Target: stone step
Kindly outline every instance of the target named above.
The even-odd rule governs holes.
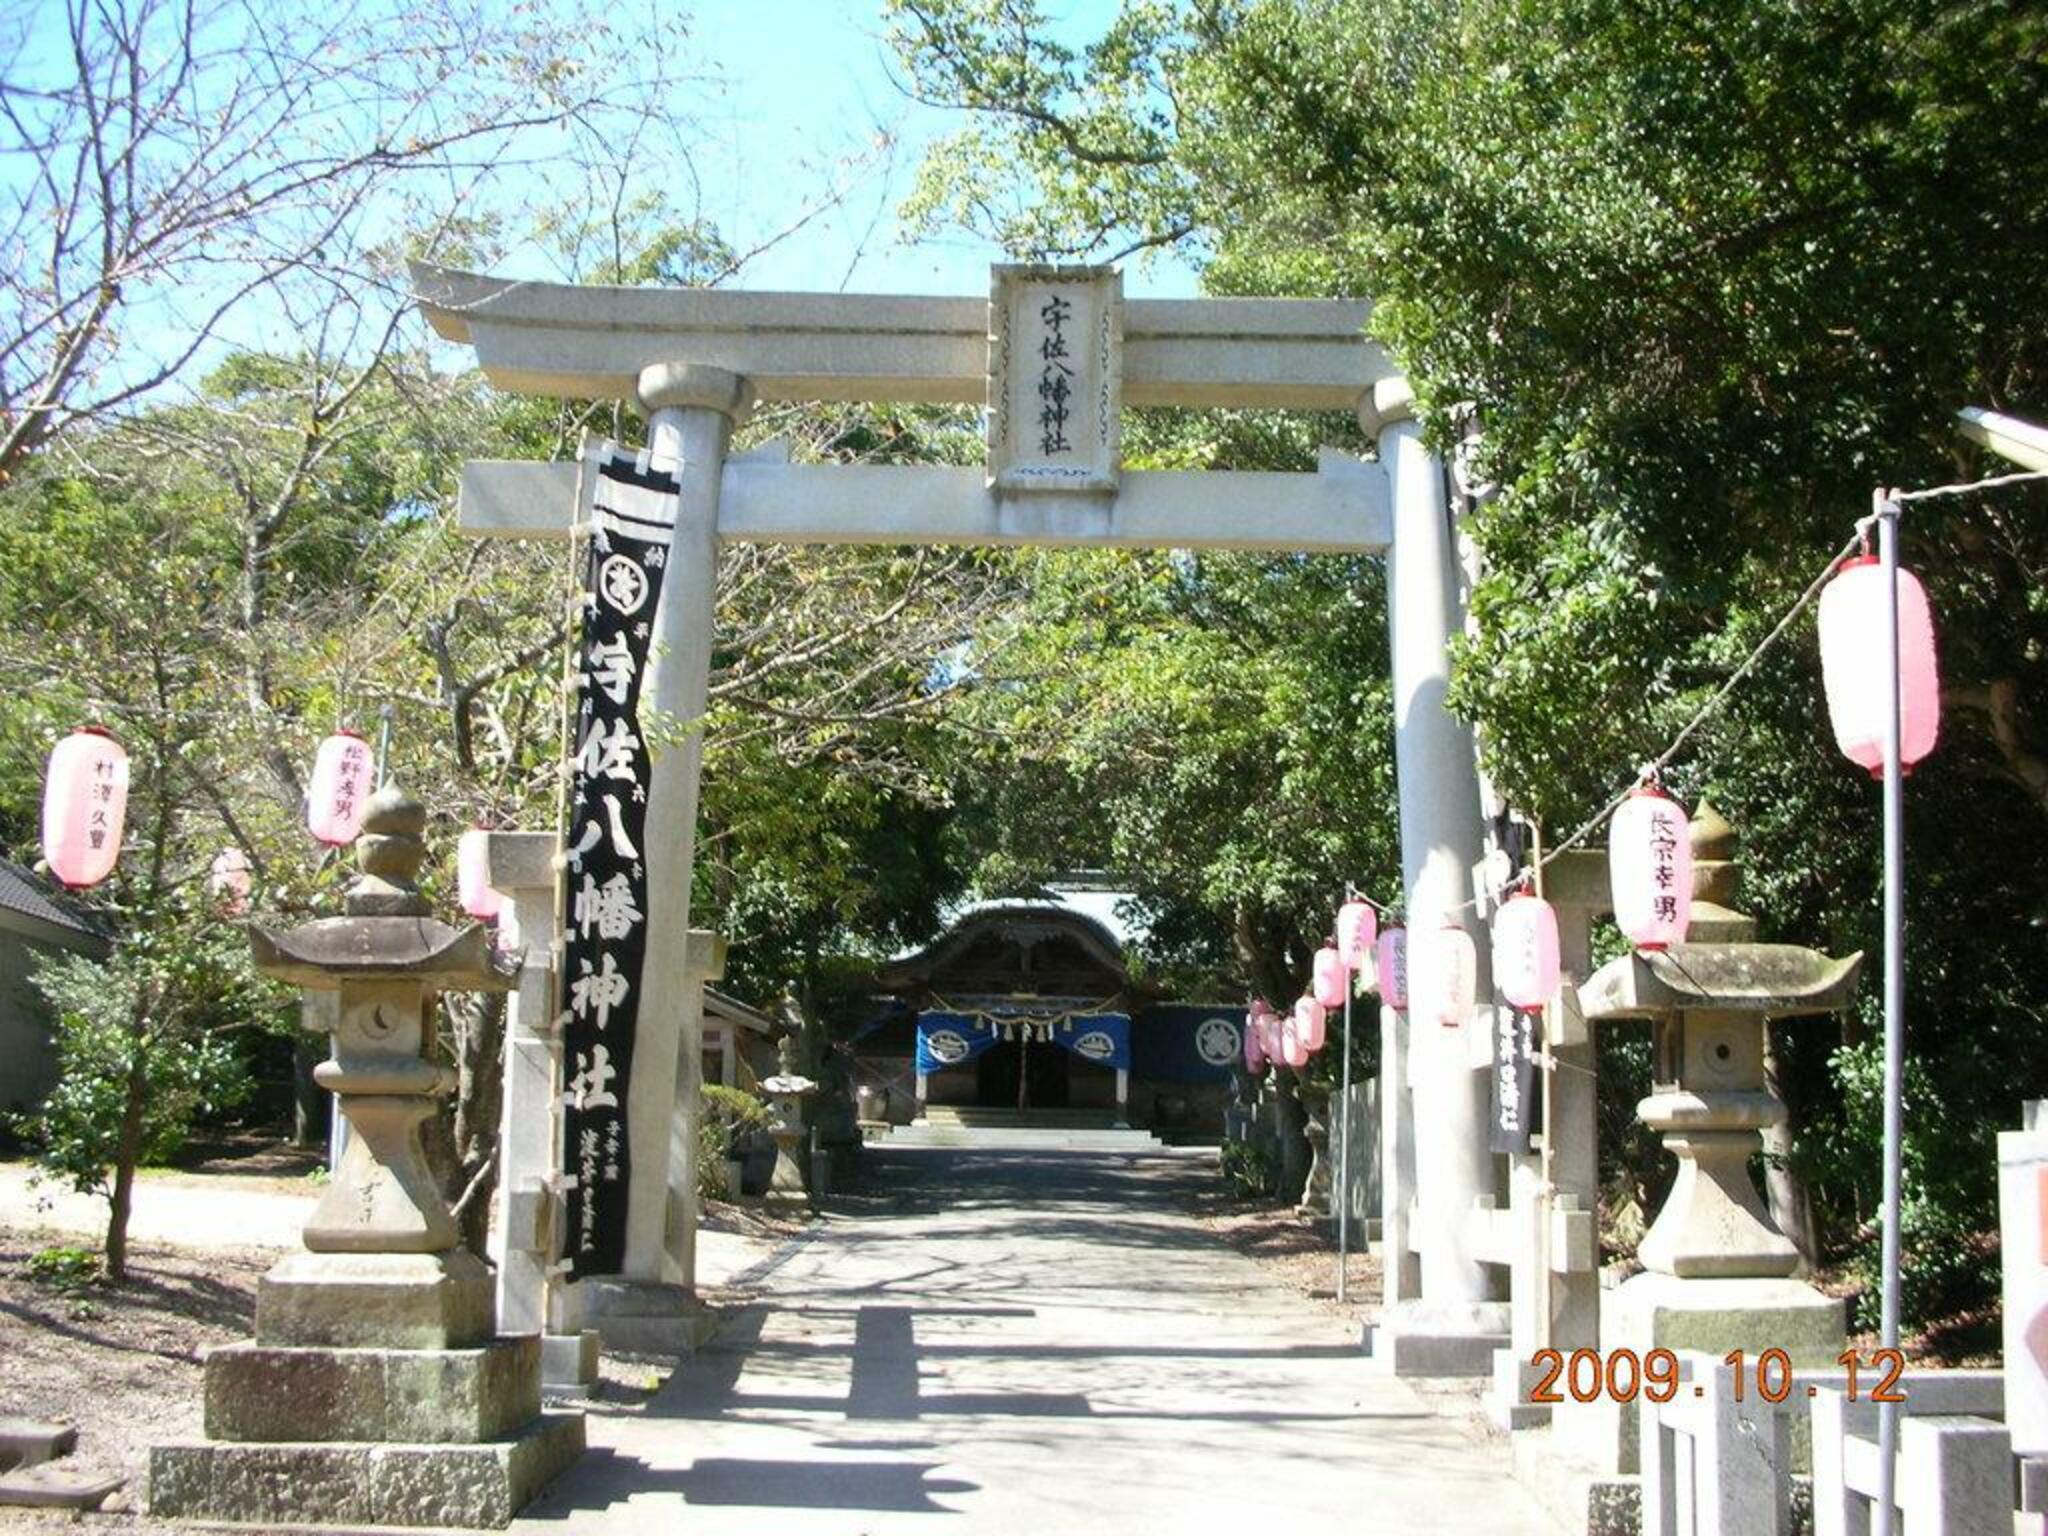
[[[920,1118],[924,1123],[998,1127],[1112,1129],[1117,1127],[1118,1114],[1112,1109],[1052,1108],[1022,1110],[976,1106],[929,1105]]]
[[[0,1417],[0,1473],[37,1465],[67,1456],[75,1449],[77,1437],[76,1426],[16,1417]]]
[[[34,1464],[0,1475],[0,1506],[94,1510],[125,1483],[125,1477],[71,1471],[51,1464]]]
[[[306,1525],[501,1528],[550,1481],[584,1453],[586,1425],[582,1414],[547,1412],[508,1438],[480,1443],[337,1443],[169,1442],[152,1446],[149,1483],[150,1513],[156,1517],[270,1527]]]
[[[1051,1127],[938,1125],[921,1122],[894,1130],[883,1144],[891,1149],[924,1147],[986,1150],[1090,1151],[1136,1153],[1164,1150],[1164,1144],[1147,1131],[1135,1129],[1070,1130]]]

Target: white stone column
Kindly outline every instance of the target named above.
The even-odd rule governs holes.
[[[1449,912],[1472,895],[1472,873],[1481,856],[1481,809],[1472,730],[1448,710],[1449,646],[1465,624],[1459,554],[1448,510],[1443,466],[1425,447],[1405,381],[1387,379],[1360,408],[1361,425],[1376,438],[1390,489],[1394,538],[1388,561],[1389,615],[1403,868],[1411,945],[1411,978],[1421,970],[1416,953]],[[1414,1236],[1420,1255],[1420,1297],[1414,1330],[1436,1336],[1479,1335],[1506,1323],[1499,1309],[1488,1306],[1489,1284],[1484,1267],[1469,1252],[1466,1217],[1482,1194],[1492,1193],[1491,1165],[1486,1143],[1486,1087],[1463,1036],[1476,1026],[1469,1019],[1461,1030],[1416,1027],[1409,1041],[1415,1172]],[[1456,918],[1472,932],[1480,957],[1479,997],[1488,995],[1485,934],[1468,908]]]
[[[1128,1125],[1129,1069],[1120,1067],[1116,1069],[1115,1089],[1117,1113],[1117,1126],[1122,1127]]]
[[[500,919],[500,937],[506,948],[523,952],[522,966],[507,1006],[496,1220],[490,1238],[490,1255],[495,1266],[498,1331],[502,1334],[542,1334],[544,1383],[580,1386],[596,1379],[598,1336],[580,1329],[580,1302],[574,1287],[550,1276],[559,1246],[561,1045],[555,1018],[557,839],[552,834],[508,831],[490,833],[486,840],[487,876],[507,902]]]
[[[616,1347],[657,1343],[691,1307],[694,1271],[696,1099],[701,1085],[701,1007],[690,972],[689,929],[702,740],[713,638],[721,482],[731,431],[751,403],[746,381],[720,368],[681,364],[649,366],[638,376],[638,401],[648,417],[650,458],[680,475],[681,496],[652,635],[652,662],[642,697],[642,726],[653,738],[653,763],[643,847],[648,875],[648,943],[627,1110],[631,1168],[624,1272],[618,1281],[589,1281],[584,1288],[593,1320]]]
[[[1411,1245],[1410,1209],[1415,1196],[1416,1159],[1409,1058],[1409,1023],[1403,1012],[1381,1005],[1381,1061],[1379,1106],[1381,1238],[1384,1305],[1415,1300],[1420,1294],[1417,1257]]]

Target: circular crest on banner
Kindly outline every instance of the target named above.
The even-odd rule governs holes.
[[[618,612],[628,615],[635,613],[645,604],[649,589],[647,578],[639,563],[624,555],[612,555],[606,559],[599,573],[598,586],[606,601]]]
[[[1116,1053],[1115,1043],[1110,1034],[1101,1030],[1092,1030],[1076,1038],[1073,1048],[1077,1054],[1091,1060],[1102,1061],[1112,1059]]]
[[[951,1065],[965,1060],[969,1053],[969,1044],[965,1037],[955,1030],[941,1029],[930,1033],[926,1039],[931,1057],[944,1064]]]
[[[1215,1017],[1204,1021],[1196,1028],[1195,1041],[1198,1052],[1204,1061],[1214,1067],[1233,1064],[1243,1052],[1242,1032],[1230,1019]]]

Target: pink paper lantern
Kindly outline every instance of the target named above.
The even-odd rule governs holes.
[[[1423,1012],[1446,1027],[1460,1027],[1471,1014],[1476,999],[1477,955],[1473,940],[1463,927],[1449,922],[1429,935],[1427,953],[1422,969],[1424,983],[1418,1003]]]
[[[1261,1062],[1272,1061],[1275,1057],[1275,1039],[1272,1029],[1272,1011],[1270,1005],[1262,998],[1254,998],[1248,1006],[1246,1026],[1247,1043],[1256,1042]]]
[[[1377,915],[1370,903],[1355,899],[1343,904],[1339,909],[1336,926],[1338,950],[1349,970],[1361,972],[1373,953],[1377,937]]]
[[[221,850],[211,863],[208,879],[208,888],[221,912],[229,917],[239,917],[248,913],[253,882],[249,861],[241,848],[231,846]]]
[[[1832,727],[1841,752],[1876,777],[1882,777],[1890,701],[1890,676],[1884,662],[1887,616],[1882,568],[1874,555],[1847,560],[1823,591],[1817,608],[1824,685]],[[1905,772],[1931,752],[1937,741],[1940,709],[1936,641],[1929,602],[1921,582],[1903,566],[1898,571],[1900,740],[1901,770]]]
[[[1392,924],[1379,933],[1375,948],[1375,977],[1383,1005],[1403,1012],[1409,1007],[1407,931],[1401,924]]]
[[[1260,1017],[1248,1011],[1243,1037],[1243,1058],[1246,1071],[1256,1074],[1264,1069],[1266,1062]]]
[[[1313,958],[1311,992],[1314,1000],[1326,1008],[1337,1008],[1343,1005],[1348,994],[1350,978],[1349,970],[1337,947],[1326,945],[1318,950]]]
[[[1304,996],[1295,1003],[1295,1016],[1297,1032],[1304,1044],[1305,1054],[1312,1054],[1322,1049],[1327,1037],[1327,1009],[1318,998]]]
[[[307,799],[307,825],[315,839],[336,848],[352,843],[360,833],[367,802],[372,790],[372,752],[366,739],[354,731],[341,730],[323,740],[317,752]]]
[[[1511,897],[1496,914],[1492,928],[1492,962],[1494,982],[1511,1006],[1525,1010],[1540,1010],[1556,996],[1560,983],[1560,947],[1556,912],[1546,900],[1524,891]]]
[[[1277,1016],[1276,1025],[1279,1049],[1276,1058],[1290,1068],[1298,1069],[1306,1065],[1309,1053],[1302,1031],[1299,1010]]]
[[[129,783],[129,758],[119,741],[99,726],[77,729],[58,742],[49,757],[42,810],[42,846],[52,873],[67,888],[84,889],[101,883],[113,869],[121,848]]]
[[[1616,811],[1609,826],[1610,887],[1616,925],[1638,950],[1658,951],[1683,941],[1689,927],[1692,892],[1692,860],[1689,818],[1683,806],[1652,784],[1637,788]]]
[[[1283,1059],[1281,1031],[1282,1018],[1279,1013],[1268,1005],[1260,1020],[1261,1040],[1264,1054],[1268,1062],[1278,1063]]]
[[[503,895],[489,884],[487,850],[488,830],[478,827],[462,833],[457,846],[457,876],[459,904],[467,915],[479,921],[492,921],[499,917],[503,908]]]

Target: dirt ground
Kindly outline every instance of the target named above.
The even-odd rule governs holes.
[[[131,1253],[129,1279],[119,1287],[93,1282],[57,1286],[29,1277],[27,1261],[49,1238],[0,1231],[0,1354],[6,1382],[0,1413],[77,1425],[79,1448],[65,1464],[77,1470],[128,1476],[129,1484],[107,1501],[107,1514],[80,1517],[0,1508],[0,1531],[130,1531],[142,1525],[126,1514],[140,1507],[149,1444],[201,1433],[201,1361],[210,1346],[247,1337],[252,1327],[255,1279],[276,1261],[276,1253],[254,1250],[219,1250],[197,1253],[144,1245]]]

